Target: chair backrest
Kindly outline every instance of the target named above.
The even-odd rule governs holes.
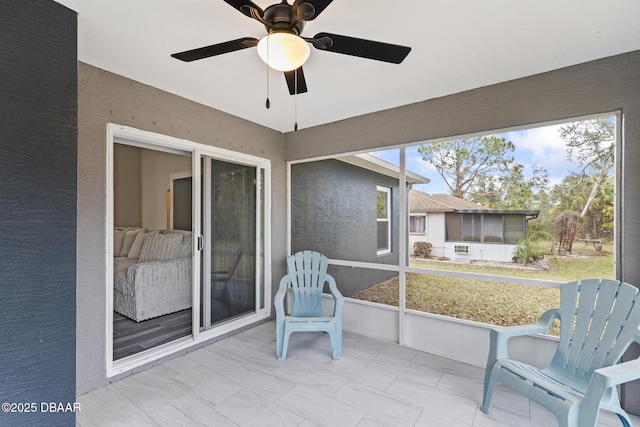
[[[586,279],[579,282],[571,282],[561,286],[561,305],[560,312],[561,328],[559,345],[550,367],[569,373],[575,378],[582,381],[589,381],[594,370],[615,364],[633,341],[640,342],[639,328],[640,324],[640,299],[637,288],[629,284],[615,280],[603,279]]]
[[[323,255],[317,252],[309,251],[302,251],[292,255],[287,259],[288,271],[288,275],[293,293],[293,304],[291,316],[312,317],[324,316],[324,311],[322,303],[322,293],[327,273],[328,259]]]

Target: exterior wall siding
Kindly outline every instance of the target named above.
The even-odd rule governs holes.
[[[0,349],[0,393],[3,402],[16,405],[0,412],[0,426],[67,426],[75,424],[75,412],[50,412],[46,405],[50,402],[73,405],[76,399],[75,375],[76,357],[76,255],[77,63],[76,57],[77,21],[75,12],[51,1],[5,0],[0,15],[0,150]]]
[[[307,163],[291,165],[291,241],[292,253],[303,250],[316,250],[331,259],[347,260],[397,265],[399,257],[399,197],[398,180],[355,166],[336,160],[324,160]],[[397,273],[383,271],[332,267],[330,272],[335,278],[342,293],[348,296],[395,276]],[[377,256],[376,233],[376,189],[378,185],[391,188],[392,207],[391,212],[391,253]]]
[[[446,242],[445,247],[444,256],[456,261],[463,261],[480,260],[485,261],[512,262],[514,253],[516,246],[509,244],[488,244],[468,242]],[[468,253],[456,253],[455,248],[457,246],[468,246]]]

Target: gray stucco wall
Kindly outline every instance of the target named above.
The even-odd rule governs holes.
[[[398,265],[399,197],[398,180],[355,166],[336,160],[325,160],[321,161],[291,165],[291,245],[293,253],[303,250],[316,250],[331,259],[347,260]],[[397,275],[391,272],[362,269],[338,268],[333,267],[331,271],[343,296],[349,296],[353,294]],[[391,254],[377,255],[376,195],[378,185],[391,188]]]
[[[50,402],[73,405],[75,401],[76,235],[77,84],[76,57],[77,22],[76,13],[52,1],[11,0],[2,2],[0,17],[0,203],[0,402],[19,405],[0,411],[0,426],[67,426],[75,424],[75,414],[71,412],[48,412],[46,404]]]
[[[78,394],[82,394],[107,383],[105,353],[106,294],[105,289],[106,262],[105,258],[106,168],[106,125],[110,122],[270,159],[272,167],[272,233],[273,283],[277,284],[285,272],[286,242],[286,168],[284,158],[283,134],[140,83],[79,62],[78,103],[78,201],[77,346],[78,358],[76,374]]]
[[[637,255],[640,251],[640,50],[629,53],[439,98],[285,134],[286,160],[298,160],[356,151],[377,149],[407,143],[412,143],[472,133],[497,130],[608,112],[621,111],[623,115],[622,126],[623,143],[620,163],[621,197],[619,211],[620,237],[617,244],[621,255],[618,278],[640,286],[640,263]],[[640,383],[625,388],[623,396],[625,406],[635,413],[640,413]]]

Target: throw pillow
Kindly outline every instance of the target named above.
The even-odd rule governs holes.
[[[146,228],[140,230],[140,232],[136,234],[135,238],[127,255],[127,258],[132,259],[138,259],[140,255],[142,247],[144,243],[148,233]]]
[[[120,257],[127,257],[131,248],[136,237],[142,230],[142,228],[127,229],[124,239],[122,249],[120,253]]]
[[[139,262],[160,261],[168,260],[177,258],[179,253],[182,241],[182,235],[177,233],[165,234],[158,234],[150,234],[145,240],[140,253]]]

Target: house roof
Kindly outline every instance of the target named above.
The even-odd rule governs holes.
[[[400,178],[399,166],[371,154],[364,153],[360,154],[336,158],[338,160],[360,167],[388,176],[398,179]],[[405,172],[407,182],[412,184],[417,183],[429,183],[430,179],[408,170]]]
[[[591,1],[523,1],[515,3],[511,0],[477,1],[384,1],[352,0],[333,1],[317,18],[306,23],[302,36],[312,37],[320,31],[408,46],[412,49],[406,59],[399,65],[323,51],[311,47],[311,56],[304,66],[304,74],[309,91],[295,98],[289,95],[282,72],[267,72],[254,47],[189,63],[176,60],[169,54],[246,37],[262,38],[267,32],[262,24],[244,15],[222,0],[149,0],[123,1],[95,0],[55,0],[78,12],[78,57],[80,61],[186,98],[281,132],[293,132],[297,103],[297,123],[301,129],[462,92],[640,49],[639,0]],[[253,0],[262,10],[280,0]],[[409,143],[413,136],[405,133],[400,117],[397,130]],[[271,109],[264,108],[268,91]]]
[[[454,196],[443,194],[429,194],[413,189],[410,194],[410,209],[411,213],[419,213],[451,212],[462,209],[463,210],[490,210],[492,209]]]
[[[410,193],[410,213],[439,213],[444,212],[467,213],[515,214],[518,215],[536,216],[541,212],[538,210],[522,210],[494,209],[450,195],[444,194],[429,194],[413,189]]]

